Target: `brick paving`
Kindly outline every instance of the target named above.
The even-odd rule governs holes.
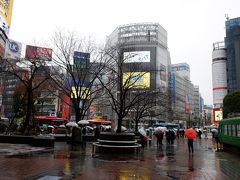
[[[155,145],[157,140],[153,139],[152,145],[144,148],[139,153],[134,155],[116,154],[92,157],[91,150],[91,143],[88,143],[86,150],[78,146],[74,151],[64,142],[55,143],[55,148],[51,150],[43,148],[37,148],[25,145],[0,144],[0,169],[1,179],[5,180],[24,179],[28,180],[35,179],[44,180],[49,179],[53,180],[58,179],[62,179],[119,180],[135,180],[180,179],[187,180],[192,179],[229,180],[240,179],[240,159],[239,155],[227,152],[216,152],[213,147],[211,139],[198,141],[194,143],[195,152],[193,156],[188,154],[187,147],[187,139],[182,139],[176,140],[174,145],[164,145],[159,148]]]

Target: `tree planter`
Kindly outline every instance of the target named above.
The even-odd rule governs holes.
[[[133,133],[118,133],[106,132],[102,132],[97,142],[93,143],[93,154],[98,153],[119,153],[128,154],[133,153],[141,147],[141,145],[137,143],[137,142],[135,139],[135,134]]]

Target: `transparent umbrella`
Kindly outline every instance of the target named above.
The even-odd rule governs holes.
[[[89,124],[89,121],[87,120],[81,120],[77,123],[79,124],[86,125],[84,124]]]
[[[66,126],[71,127],[78,127],[78,124],[76,122],[70,121],[72,122],[68,122],[66,125]]]

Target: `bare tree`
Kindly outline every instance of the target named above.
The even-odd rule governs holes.
[[[66,33],[59,31],[54,34],[53,40],[54,51],[53,62],[53,67],[55,67],[55,72],[52,78],[57,88],[71,99],[70,105],[74,111],[75,117],[76,122],[77,122],[85,117],[89,108],[91,104],[95,99],[101,95],[101,92],[96,80],[100,73],[102,72],[104,65],[102,56],[94,42],[91,38],[86,39],[78,37],[74,32]],[[84,56],[82,60],[75,60],[78,58],[73,56],[75,51],[76,57],[78,53]]]
[[[123,119],[128,115],[130,110],[135,106],[140,103],[142,99],[141,97],[147,95],[143,92],[151,86],[149,81],[146,85],[143,81],[144,77],[148,75],[150,80],[150,69],[145,67],[140,63],[125,63],[132,57],[136,54],[130,54],[126,57],[123,57],[122,51],[117,47],[112,47],[108,49],[105,49],[104,54],[105,61],[107,64],[103,73],[109,77],[111,77],[104,80],[100,77],[98,78],[102,84],[109,98],[109,103],[111,107],[117,116],[117,133],[121,133],[121,128]],[[132,96],[133,92],[138,92]],[[143,107],[147,109],[146,106]]]
[[[37,59],[33,60],[24,59],[18,60],[10,60],[6,59],[5,62],[5,67],[3,71],[3,72],[8,73],[13,75],[17,78],[24,88],[21,89],[25,90],[24,96],[26,96],[26,101],[27,99],[26,106],[26,117],[23,124],[22,131],[23,132],[30,128],[29,127],[33,117],[34,97],[34,92],[44,84],[50,77],[46,70],[46,65],[44,61],[38,60]]]

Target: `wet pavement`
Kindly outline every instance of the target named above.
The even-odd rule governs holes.
[[[123,154],[99,155],[92,156],[92,146],[89,142],[86,148],[76,147],[73,149],[65,142],[56,142],[54,149],[37,148],[25,145],[0,144],[0,179],[12,180],[17,179],[30,180],[34,179],[43,180],[73,179],[94,180],[140,180],[175,179],[180,179],[187,180],[192,179],[196,180],[200,179],[221,180],[234,180],[240,179],[240,155],[222,151],[216,152],[213,146],[211,139],[204,139],[194,142],[194,146],[195,150],[194,155],[189,155],[187,148],[187,139],[182,139],[176,140],[174,145],[164,145],[160,147],[156,147],[156,140],[153,139],[152,145],[144,148],[138,154],[130,155]]]

